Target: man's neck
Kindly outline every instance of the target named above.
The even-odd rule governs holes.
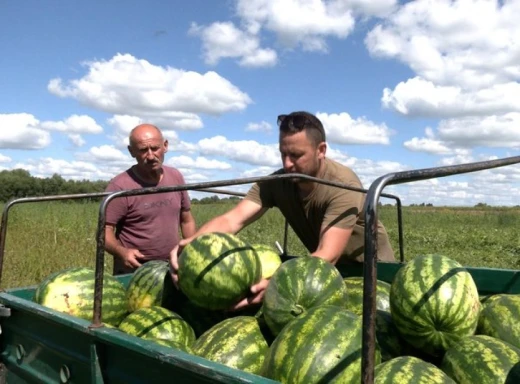
[[[305,198],[310,195],[317,186],[317,182],[308,181],[306,182],[301,182],[297,184],[297,187],[298,193],[301,198]],[[314,177],[318,178],[322,178],[323,175],[325,170],[325,160],[320,161],[320,166],[316,176]]]
[[[163,170],[161,167],[159,170],[155,171],[148,172],[144,172],[136,166],[135,165],[132,169],[135,175],[142,181],[147,184],[157,184],[161,181],[163,174]]]

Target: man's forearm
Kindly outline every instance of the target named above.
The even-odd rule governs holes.
[[[188,238],[193,236],[196,232],[196,225],[195,221],[191,221],[187,222],[181,223],[181,231],[183,238]]]

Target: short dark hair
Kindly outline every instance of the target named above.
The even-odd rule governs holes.
[[[326,142],[326,134],[322,122],[314,115],[305,111],[297,111],[289,114],[283,114],[278,116],[277,123],[281,133],[290,134],[300,132],[304,130],[307,136],[313,143],[316,146],[322,142]]]

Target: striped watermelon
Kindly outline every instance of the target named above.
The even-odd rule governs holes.
[[[259,373],[269,346],[263,335],[260,324],[256,318],[251,316],[239,316],[227,319],[217,324],[199,337],[193,346],[193,350],[196,355],[221,364],[247,372],[257,374]]]
[[[142,338],[148,338],[170,340],[174,342],[181,343],[188,346],[192,345],[196,339],[195,334],[191,326],[177,314],[165,308],[157,306],[151,306],[153,307],[141,308],[128,315],[119,325],[119,330],[131,335]]]
[[[198,306],[191,301],[187,297],[181,290],[174,289],[170,300],[166,306],[169,309],[178,314],[187,322],[188,322],[195,332],[197,338],[213,326],[226,319],[229,318],[232,312],[220,310],[211,310],[204,308]]]
[[[447,350],[439,367],[459,384],[493,383],[505,383],[509,376],[518,375],[518,366],[517,364],[520,360],[520,349],[519,349],[504,341],[485,335],[474,335],[462,339]]]
[[[520,295],[510,294],[497,294],[487,301],[484,305],[480,315],[476,333],[495,337],[505,341],[520,349]]]
[[[423,255],[415,258],[410,261],[397,272],[392,283],[390,295],[391,314],[395,325],[404,339],[414,347],[432,356],[441,356],[446,349],[455,343],[462,337],[473,335],[477,327],[480,310],[480,303],[476,285],[470,273],[457,262],[447,257],[438,255]]]
[[[94,269],[86,267],[75,267],[55,272],[50,275],[37,286],[33,300],[37,303],[49,308],[74,316],[91,321],[93,317],[95,274]],[[125,286],[110,274],[105,273],[103,280],[102,313],[102,321],[109,325],[118,326],[119,324],[128,313]]]
[[[401,356],[408,352],[409,348],[406,342],[403,340],[393,322],[390,312],[379,310],[376,311],[376,338],[380,348],[381,352],[382,361],[387,361],[393,358]]]
[[[363,277],[355,276],[344,278],[344,282],[347,288],[347,303],[346,308],[358,315],[362,315],[363,307]],[[385,281],[377,280],[376,293],[376,306],[377,310],[387,311],[390,312],[390,291],[391,285]]]
[[[165,290],[165,284],[169,284],[173,285],[169,272],[169,262],[162,260],[153,260],[141,265],[133,274],[128,284],[126,291],[129,308],[129,311],[132,312],[140,308],[155,306],[163,306],[165,299],[162,294],[168,290]]]
[[[334,265],[320,258],[311,256],[302,256],[284,262],[273,275],[265,291],[262,310],[265,320],[273,335],[277,335],[285,325],[298,316],[302,315],[305,311],[315,306],[325,304],[336,305],[346,308],[347,290],[341,275]]]
[[[222,233],[208,233],[197,237],[185,247],[179,258],[179,267],[178,274],[180,287],[187,297],[197,305],[204,308],[216,310],[221,309],[228,309],[249,293],[251,286],[260,281],[262,273],[262,269],[260,259],[252,247],[234,235]]]
[[[328,383],[359,383],[361,379],[361,361],[362,327],[361,318],[340,306],[328,305],[322,305],[311,308],[289,323],[280,332],[270,347],[262,368],[262,376],[285,383],[297,384]],[[377,347],[376,352],[376,364],[380,364],[380,354]]]
[[[143,339],[147,340],[152,341],[160,345],[172,348],[181,350],[187,353],[193,354],[193,352],[192,347],[185,344],[181,342],[169,339],[161,339],[148,336],[144,336]]]
[[[375,384],[436,384],[457,384],[440,369],[434,365],[412,356],[397,357],[381,364],[377,365],[374,372],[375,376],[374,381]]]
[[[262,266],[262,278],[270,278],[282,263],[281,257],[280,256],[273,247],[263,244],[252,244],[252,246],[257,253],[260,259]]]

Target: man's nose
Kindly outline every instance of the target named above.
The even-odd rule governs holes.
[[[284,169],[290,169],[294,164],[291,160],[290,156],[284,156],[283,159],[283,165]]]

